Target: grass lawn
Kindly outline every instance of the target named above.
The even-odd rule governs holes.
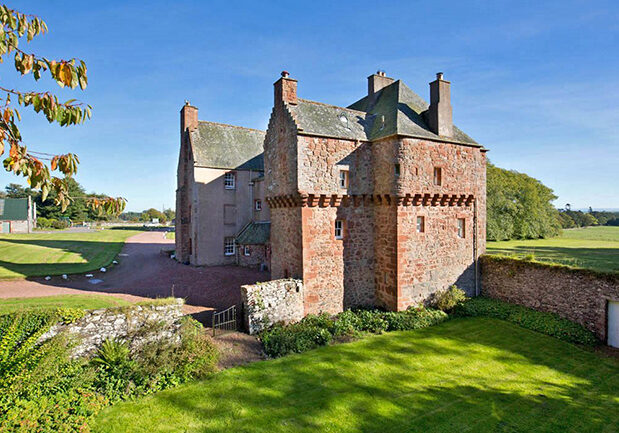
[[[170,239],[175,239],[175,232],[166,232],[165,234],[165,238]]]
[[[34,308],[58,307],[88,309],[97,309],[128,305],[131,303],[123,299],[111,296],[99,295],[61,295],[57,296],[38,297],[28,298],[6,298],[0,299],[0,315],[22,310]]]
[[[619,272],[619,227],[600,226],[576,229],[564,230],[562,235],[555,238],[532,240],[519,240],[492,242],[487,242],[487,254],[498,254],[513,255],[521,257],[532,255],[535,260],[557,263],[579,268],[585,268],[605,272]]]
[[[92,232],[67,232],[20,234],[0,234],[0,279],[11,279],[38,276],[55,275],[88,272],[108,265],[120,251],[126,239],[141,232],[137,230],[103,230]]]
[[[209,380],[187,385],[108,408],[97,417],[94,431],[107,432],[405,432],[616,432],[619,425],[619,362],[505,322],[486,318],[455,319],[437,326],[416,331],[390,333],[371,337],[352,343],[320,348],[306,353],[222,371]]]

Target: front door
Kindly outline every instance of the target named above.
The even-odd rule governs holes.
[[[619,301],[608,301],[608,325],[607,330],[608,334],[608,345],[614,347],[619,348]]]

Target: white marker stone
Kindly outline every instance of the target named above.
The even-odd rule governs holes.
[[[103,268],[100,268],[100,272],[104,272],[105,273],[106,272],[106,268],[105,267],[101,267]]]

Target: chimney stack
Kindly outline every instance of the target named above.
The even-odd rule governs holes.
[[[375,94],[385,87],[393,83],[395,79],[387,77],[385,71],[379,70],[374,74],[368,76],[368,97],[372,104],[375,100]]]
[[[428,123],[431,130],[439,136],[449,137],[453,137],[453,129],[452,108],[450,98],[450,82],[443,79],[443,73],[439,71],[436,75],[436,80],[430,83],[430,105],[428,111]]]
[[[289,74],[286,70],[281,72],[281,77],[278,81],[274,83],[274,100],[276,107],[280,102],[284,102],[289,104],[296,105],[297,103],[297,80],[289,78]]]
[[[185,104],[181,110],[181,114],[180,118],[181,124],[181,136],[188,130],[190,131],[198,127],[198,108],[190,105],[189,101],[185,100]]]

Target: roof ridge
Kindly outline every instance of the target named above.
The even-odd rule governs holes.
[[[349,108],[345,107],[337,106],[336,105],[319,102],[306,99],[298,98],[298,100],[305,102],[321,105],[329,107],[336,108],[348,111],[351,111],[362,114],[367,114],[366,112]]]
[[[266,134],[266,131],[257,129],[239,126],[235,125],[227,124],[216,122],[200,120],[199,119],[198,123],[205,123],[218,126],[230,127],[240,129],[258,132]]]

